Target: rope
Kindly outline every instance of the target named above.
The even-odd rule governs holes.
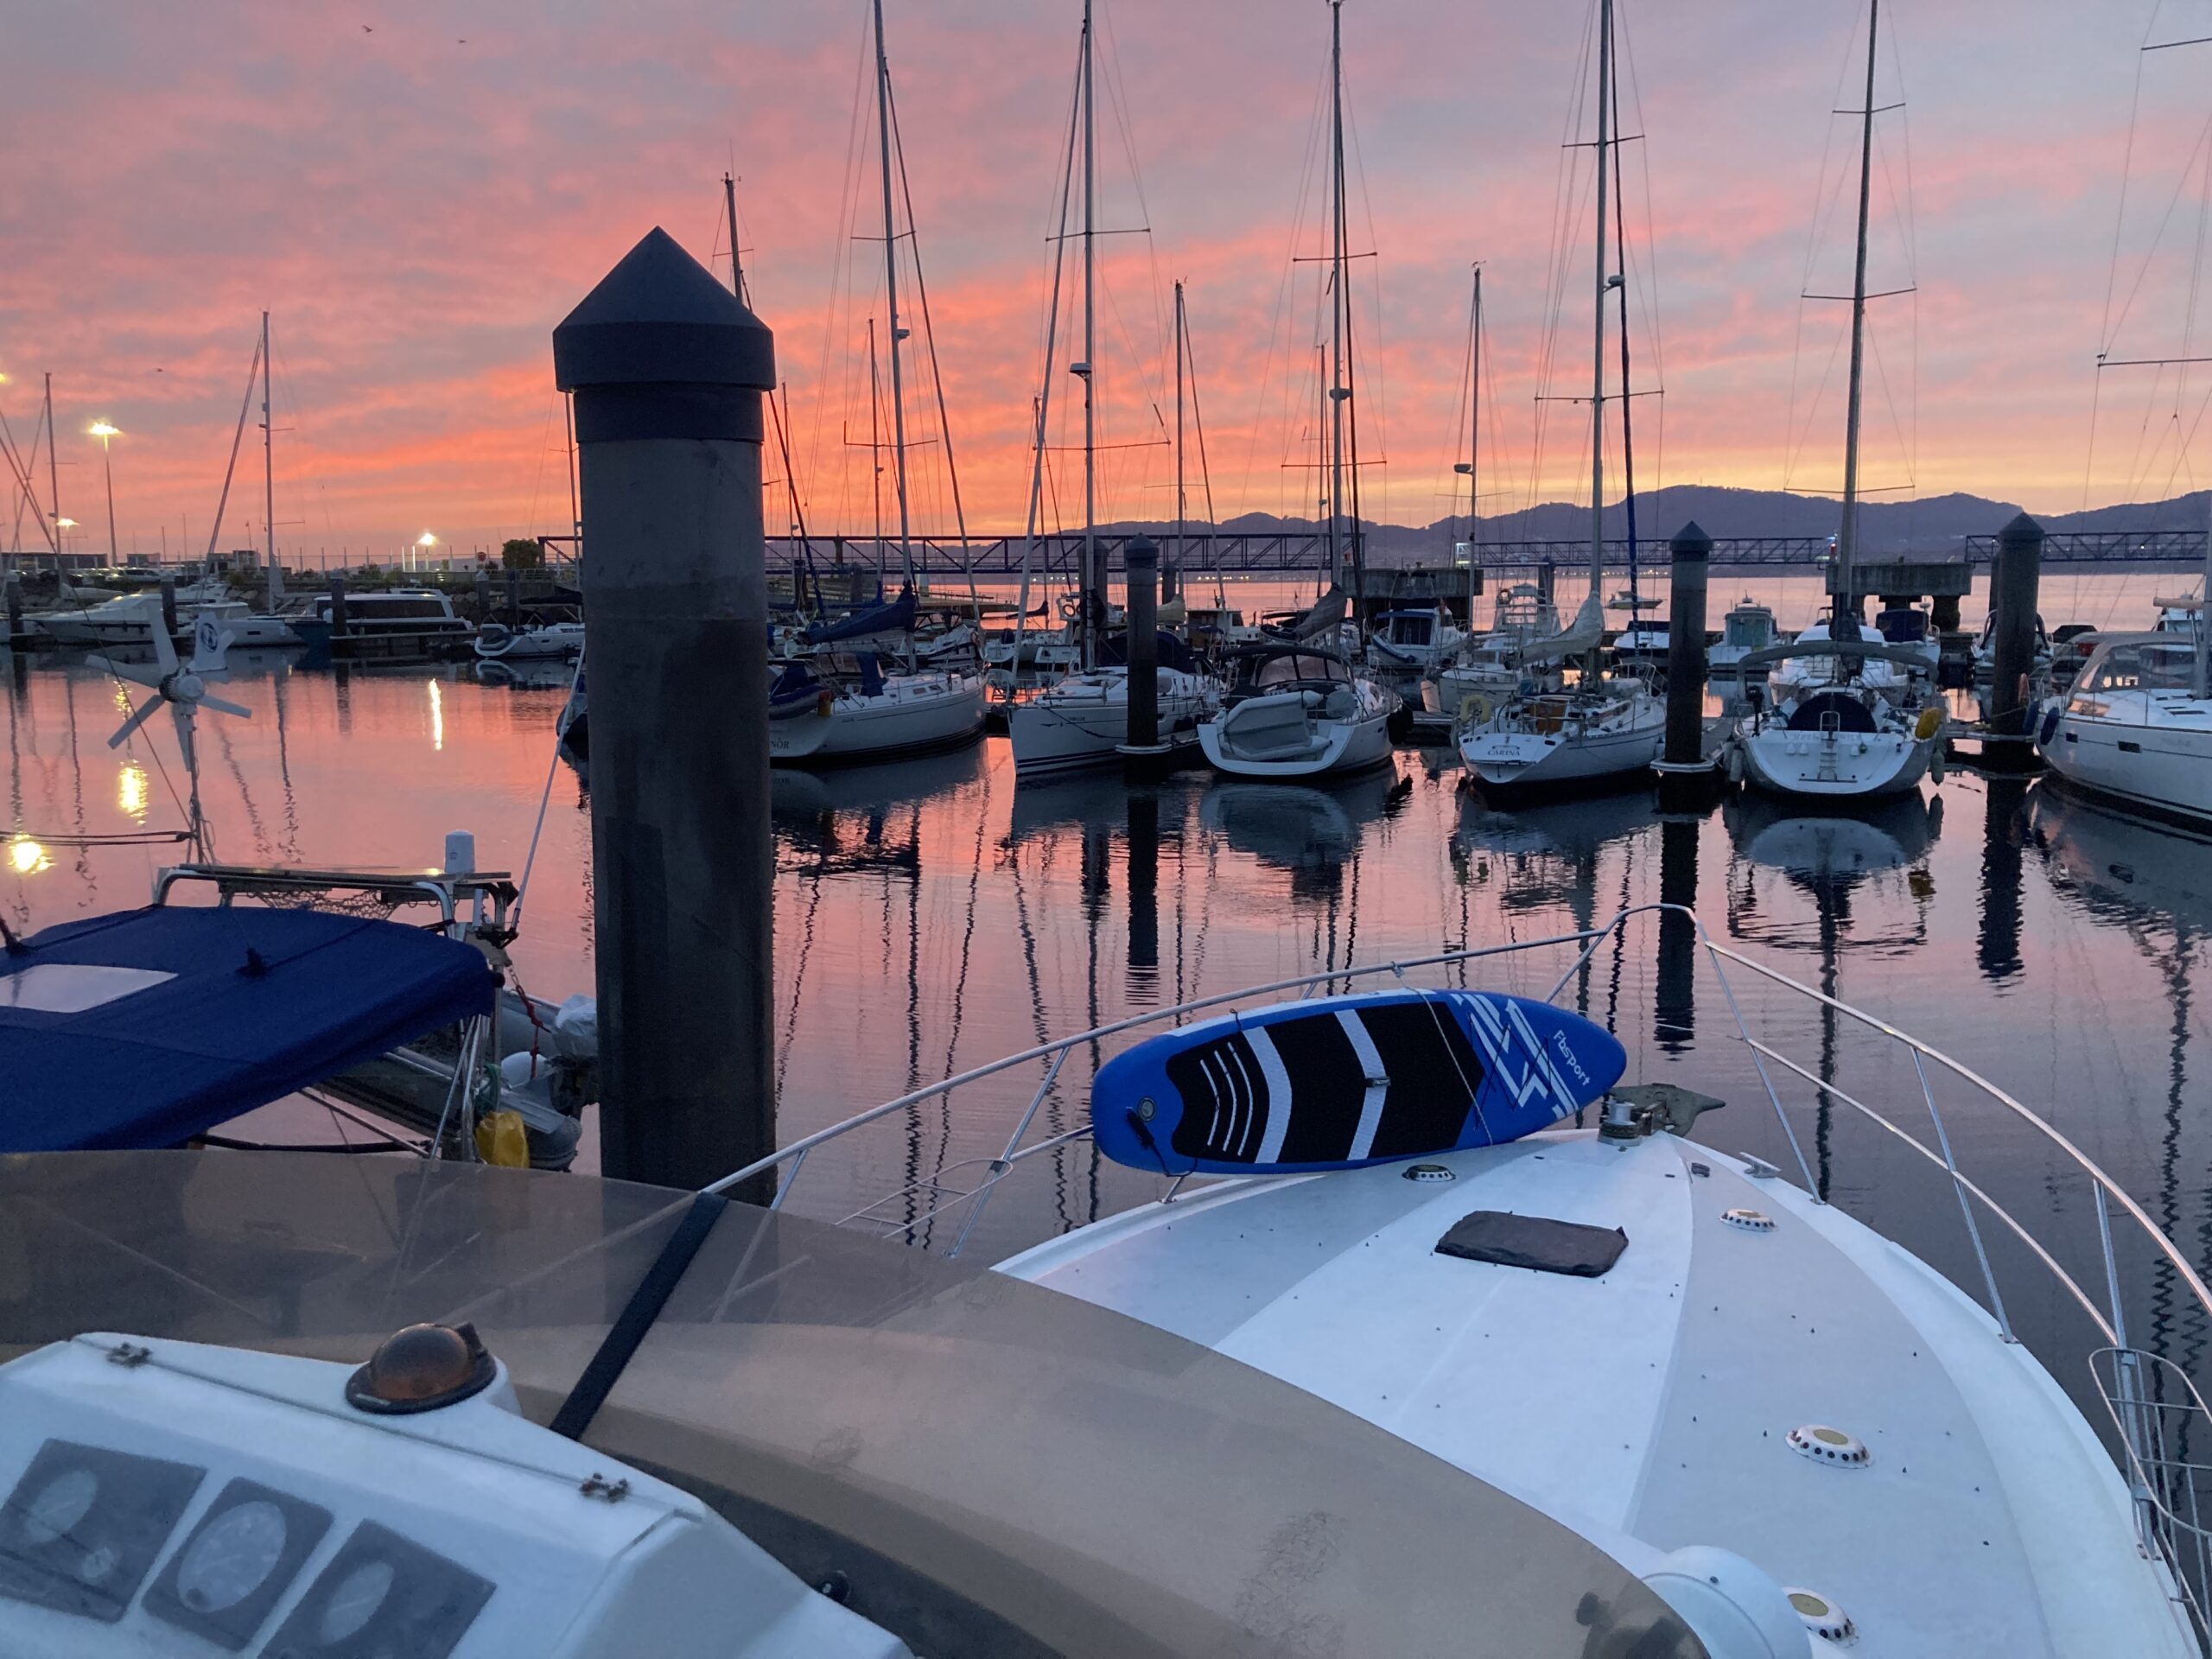
[[[521,912],[529,887],[550,801],[550,788],[559,765],[559,741],[557,736],[552,745],[527,854],[518,885],[516,899],[509,912],[508,925],[511,932],[518,930]],[[584,668],[584,650],[579,649],[568,693],[569,700],[572,702]]]

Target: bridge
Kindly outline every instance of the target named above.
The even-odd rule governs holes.
[[[1173,531],[1151,532],[1163,556],[1192,578],[1308,575],[1321,568],[1326,557],[1326,536],[1315,531],[1223,531],[1194,527],[1179,538]],[[972,575],[996,584],[1020,578],[1026,564],[1039,577],[1069,582],[1077,569],[1084,539],[1079,532],[1054,532],[1036,537],[1033,561],[1024,536],[917,537],[912,543],[917,574],[932,579]],[[1456,550],[1439,541],[1431,559],[1407,558],[1410,537],[1369,535],[1366,562],[1373,572],[1418,569],[1433,578],[1463,572],[1526,573],[1550,566],[1570,571],[1587,566],[1587,539],[1484,541]],[[2041,557],[2045,564],[2200,563],[2205,556],[2206,531],[2199,530],[2055,532],[2047,536]],[[1819,568],[1831,551],[1827,536],[1716,537],[1710,559],[1714,566],[1809,570]],[[896,541],[817,535],[802,539],[812,568],[824,577],[857,569],[897,574],[905,563]],[[1967,537],[1920,550],[1868,549],[1863,556],[1868,563],[1918,563],[1988,566],[1995,561],[1997,537],[1993,534]],[[801,558],[802,537],[769,537],[770,569],[786,571]],[[1638,538],[1635,550],[1639,567],[1658,569],[1671,563],[1665,538]],[[1098,533],[1111,572],[1120,572],[1133,531]],[[1624,538],[1609,538],[1604,547],[1608,571],[1626,571],[1630,548]]]

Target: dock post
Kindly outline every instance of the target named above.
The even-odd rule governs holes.
[[[4,592],[8,642],[11,647],[21,649],[25,639],[22,620],[23,594],[20,573],[11,569],[6,574]]]
[[[346,636],[348,626],[345,580],[343,575],[333,575],[329,581],[329,608],[330,636],[334,645]]]
[[[1658,770],[1662,810],[1691,810],[1704,804],[1719,773],[1703,748],[1703,714],[1707,676],[1706,616],[1712,538],[1694,521],[1686,524],[1671,542],[1670,609],[1664,742]]]
[[[574,393],[588,582],[587,640],[591,677],[593,858],[600,1046],[601,1166],[607,1176],[692,1189],[710,1183],[774,1149],[772,846],[768,785],[766,556],[762,491],[762,394],[774,385],[772,332],[658,227],[635,245],[553,333],[556,385]],[[765,1203],[775,1181],[762,1176],[732,1196]]]
[[[2025,728],[2029,679],[2034,665],[2036,619],[2038,608],[2040,556],[2044,533],[2037,522],[2023,512],[1999,531],[1998,556],[1992,577],[1990,603],[1995,619],[1993,675],[1985,710],[1986,727],[1993,734],[2015,734]],[[1987,747],[1984,762],[2005,768],[2029,761],[2032,755],[2012,753],[2024,746],[2000,744]]]
[[[1125,601],[1128,709],[1125,741],[1120,747],[1131,776],[1152,775],[1163,769],[1172,753],[1172,743],[1162,741],[1159,728],[1158,701],[1158,644],[1156,594],[1160,556],[1155,543],[1141,533],[1132,537],[1125,550],[1126,580]]]
[[[179,632],[179,625],[175,580],[173,576],[162,576],[159,582],[159,597],[162,625],[173,639]]]
[[[474,592],[475,619],[480,626],[493,618],[493,604],[489,568],[480,565],[475,573],[474,583]]]

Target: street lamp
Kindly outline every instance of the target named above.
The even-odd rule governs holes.
[[[111,537],[111,564],[119,563],[119,548],[116,533],[110,443],[113,435],[121,435],[121,429],[103,418],[95,421],[89,429],[92,435],[99,437],[103,444],[104,469]]]
[[[434,549],[438,543],[437,537],[427,528],[416,539],[414,544],[417,550],[416,569],[426,569],[430,550]]]

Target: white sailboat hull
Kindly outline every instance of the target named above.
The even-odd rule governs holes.
[[[1740,732],[1738,741],[1745,782],[1774,794],[1808,799],[1875,799],[1914,791],[1928,771],[1938,737],[1922,738],[1910,732],[1798,731],[1772,721],[1759,729]]]
[[[772,715],[769,724],[770,760],[779,765],[837,765],[906,757],[924,750],[954,747],[974,741],[982,733],[985,712],[985,687],[980,677],[924,674],[888,677],[880,696],[842,694],[798,711]]]
[[[1634,713],[1614,724],[1579,731],[1565,725],[1551,732],[1505,725],[1503,717],[1464,734],[1459,746],[1463,762],[1483,786],[1494,790],[1563,790],[1594,787],[1645,775],[1659,753],[1664,734],[1664,706],[1649,698],[1642,700]]]
[[[1209,764],[1230,775],[1256,779],[1306,779],[1356,772],[1387,761],[1393,748],[1388,728],[1392,706],[1388,699],[1370,695],[1351,717],[1332,718],[1322,714],[1312,692],[1289,691],[1247,698],[1198,727],[1198,741]]]
[[[1084,677],[1049,689],[1033,700],[1014,706],[1007,717],[1017,777],[1052,775],[1115,762],[1128,737],[1128,705],[1126,673],[1113,672]],[[1197,676],[1162,670],[1159,675],[1158,728],[1162,742],[1190,731],[1210,707],[1205,684]]]
[[[2199,725],[2146,724],[2062,710],[2054,721],[2047,715],[2037,734],[2039,751],[2047,763],[2070,786],[2108,798],[2145,810],[2212,827],[2212,717],[2201,717]]]

